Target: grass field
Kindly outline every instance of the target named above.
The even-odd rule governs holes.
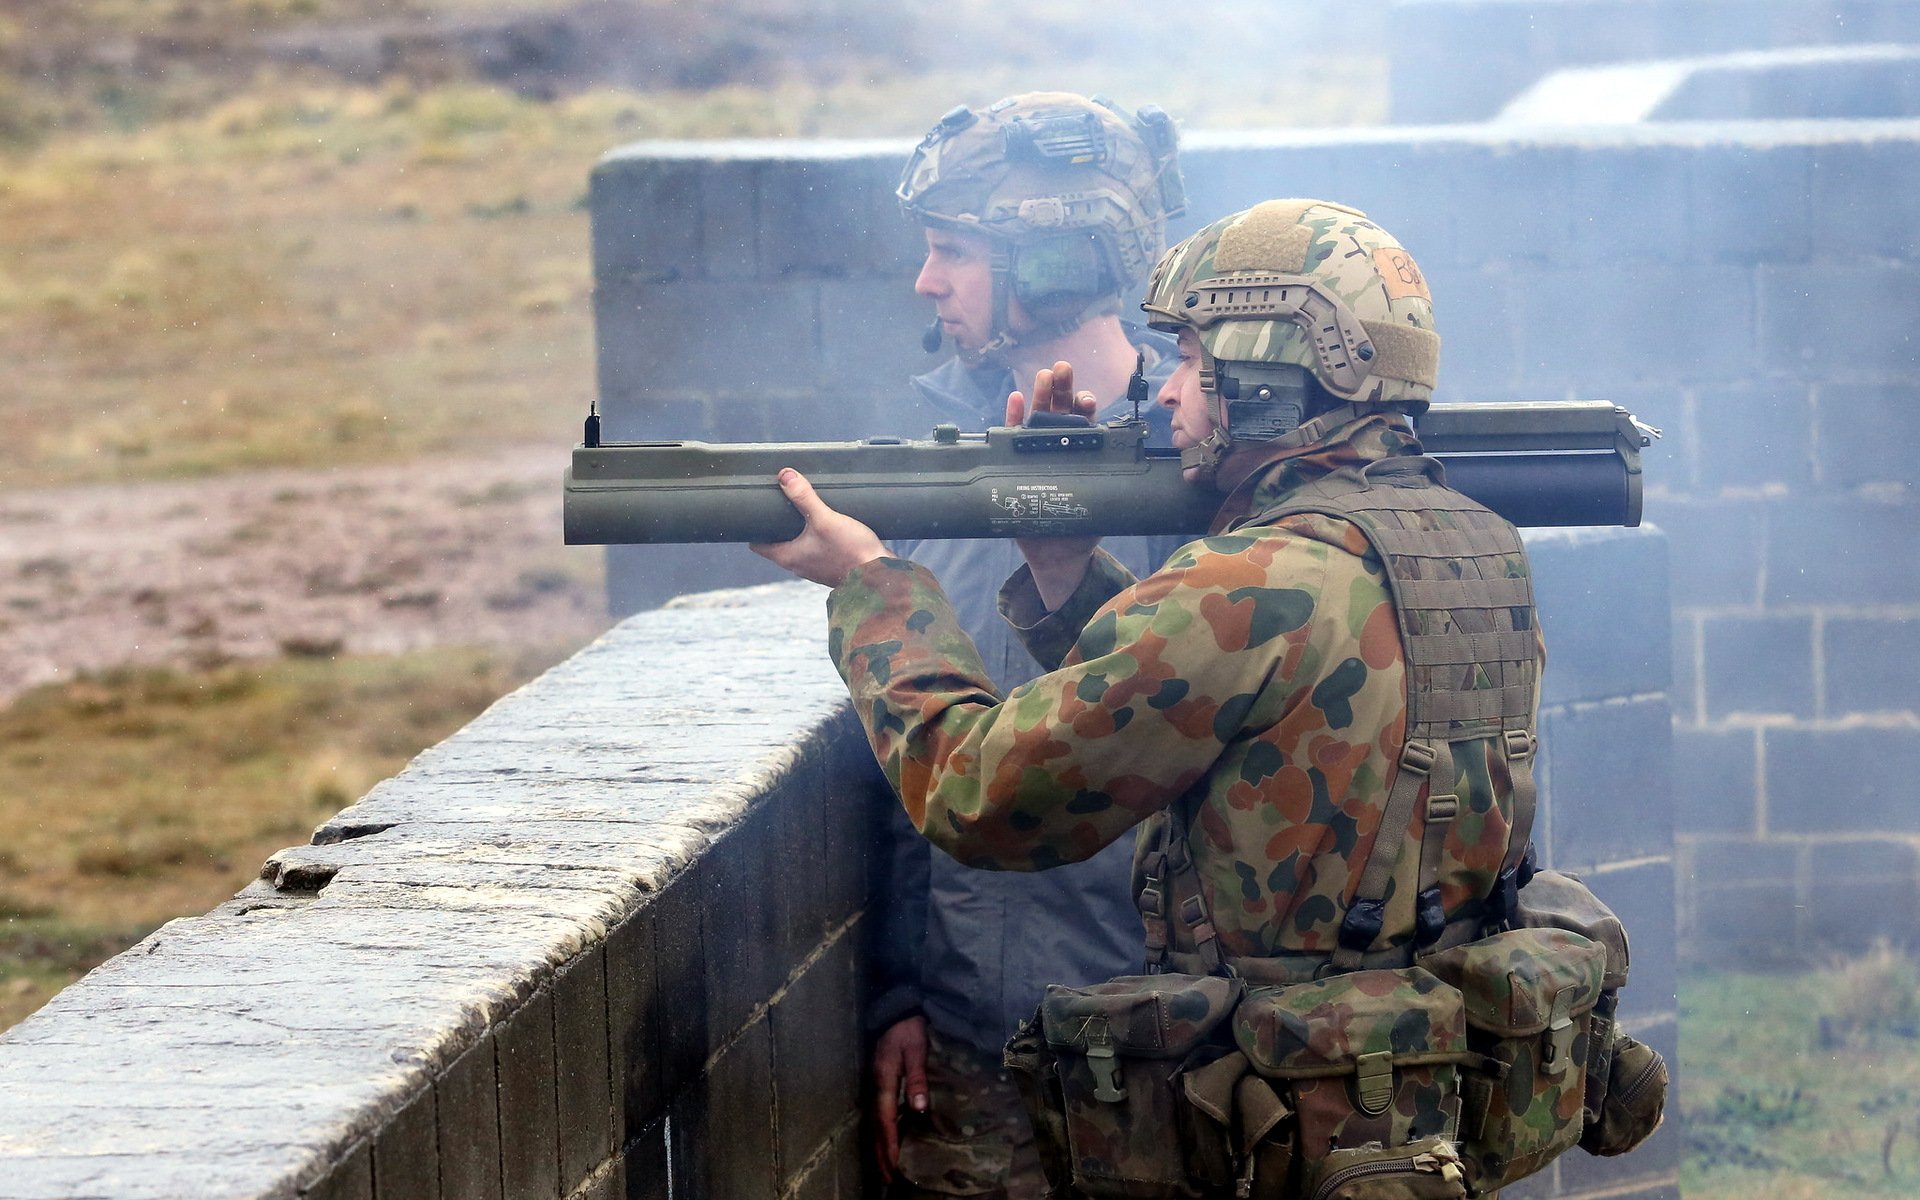
[[[1695,972],[1682,977],[1680,1022],[1682,1099],[1688,1148],[1681,1181],[1687,1200],[1827,1200],[1831,1197],[1911,1197],[1920,1194],[1920,967],[1910,958],[1883,951],[1824,971],[1783,974]]]
[[[571,648],[516,651],[457,649],[390,658],[292,659],[235,664],[204,672],[131,671],[41,688],[0,711],[0,1028],[13,1024],[78,975],[173,916],[203,911],[244,885],[273,850],[305,841],[313,827]]]

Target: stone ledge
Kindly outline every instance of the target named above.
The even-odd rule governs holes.
[[[257,883],[204,916],[174,921],[67,990],[0,1040],[0,1196],[10,1200],[87,1196],[297,1197],[312,1188],[356,1195],[371,1144],[376,1184],[381,1163],[435,1155],[432,1094],[458,1060],[519,1022],[598,1021],[556,997],[558,979],[606,990],[594,951],[722,833],[736,828],[796,771],[821,772],[832,757],[846,695],[825,654],[820,590],[792,583],[703,598],[702,604],[642,614],[512,695],[316,831],[316,843],[274,854]],[[561,1141],[556,1169],[578,1177],[600,1147]],[[558,1069],[602,1074],[604,1065],[569,1054]],[[551,1090],[551,1061],[526,1086]]]

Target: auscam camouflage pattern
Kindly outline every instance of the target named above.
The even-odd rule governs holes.
[[[898,1173],[904,1182],[888,1193],[902,1200],[959,1196],[1021,1200],[1040,1200],[1046,1194],[1033,1133],[1025,1117],[1023,1100],[1002,1063],[930,1029],[927,1060],[929,1110],[924,1114],[903,1113]]]

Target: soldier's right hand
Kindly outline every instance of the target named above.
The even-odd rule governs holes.
[[[872,1062],[875,1112],[875,1155],[882,1178],[889,1183],[894,1179],[899,1159],[899,1107],[903,1100],[914,1113],[926,1113],[929,1104],[926,1065],[928,1038],[925,1017],[916,1014],[897,1022],[886,1030],[875,1044]]]

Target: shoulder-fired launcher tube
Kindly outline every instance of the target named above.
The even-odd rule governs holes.
[[[1198,534],[1207,528],[1222,498],[1217,491],[1184,483],[1176,450],[1145,447],[1145,424],[1120,422],[1107,426],[1001,427],[970,435],[945,425],[926,440],[876,439],[862,442],[721,444],[692,441],[619,443],[577,447],[565,480],[564,527],[567,544],[770,542],[797,537],[803,522],[773,481],[779,468],[791,466],[805,474],[830,506],[869,525],[882,539],[1042,536]],[[1423,447],[1445,464],[1448,482],[1521,526],[1638,525],[1641,511],[1640,451],[1650,432],[1623,409],[1599,400],[1555,402],[1436,405],[1415,421]]]

